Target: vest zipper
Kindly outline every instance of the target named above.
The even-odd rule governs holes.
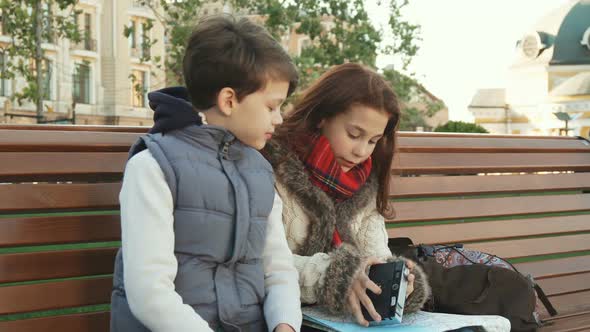
[[[231,142],[224,142],[223,146],[222,147],[222,154],[225,159],[228,159],[229,149],[230,144],[231,146]]]

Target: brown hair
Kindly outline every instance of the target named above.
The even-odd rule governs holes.
[[[385,217],[389,217],[393,211],[389,209],[388,199],[389,193],[390,171],[395,148],[395,133],[397,129],[400,117],[400,110],[397,97],[391,87],[382,76],[370,69],[360,64],[349,63],[333,67],[325,73],[302,94],[292,111],[285,115],[283,124],[277,128],[276,139],[283,144],[287,144],[299,155],[304,154],[309,147],[301,145],[301,138],[317,132],[317,126],[322,120],[330,118],[349,110],[352,105],[361,105],[383,111],[390,115],[383,137],[379,140],[372,154],[373,162],[373,170],[377,175],[379,188],[376,200],[378,211]]]
[[[200,110],[205,110],[215,105],[217,94],[225,87],[229,87],[235,90],[239,101],[246,96],[264,88],[266,83],[270,79],[289,81],[288,96],[295,90],[298,80],[297,70],[289,56],[278,42],[261,26],[245,18],[237,19],[230,15],[217,15],[206,17],[198,24],[188,40],[183,61],[183,75],[190,99],[194,107]]]

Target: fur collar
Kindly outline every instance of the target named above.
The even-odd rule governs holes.
[[[273,167],[276,176],[276,180],[284,186],[290,194],[294,196],[310,221],[307,240],[295,253],[300,255],[309,256],[319,252],[330,252],[332,248],[332,236],[336,226],[343,242],[356,246],[356,238],[351,229],[351,225],[355,216],[369,204],[374,204],[378,188],[378,184],[375,174],[371,174],[364,186],[352,197],[344,201],[337,203],[323,191],[314,185],[311,181],[304,165],[295,154],[275,140],[270,140],[262,152]]]

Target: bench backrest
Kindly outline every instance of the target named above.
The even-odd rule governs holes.
[[[0,130],[0,331],[108,331],[110,295],[114,256],[120,243],[120,226],[118,212],[118,194],[129,147],[146,128],[78,127],[44,126],[45,130],[35,127],[20,127],[2,126]]]
[[[417,133],[402,133],[399,139],[399,152],[394,163],[394,175],[391,185],[393,205],[397,215],[387,223],[390,237],[411,237],[415,243],[442,244],[464,243],[467,248],[493,253],[510,260],[521,272],[532,274],[544,289],[560,314],[566,314],[590,310],[590,141],[572,137],[547,137]]]
[[[536,276],[561,312],[588,310],[590,270],[590,195],[584,192],[590,188],[590,144],[575,138],[421,134],[402,133],[399,138],[399,152],[395,160],[392,196],[397,214],[388,224],[390,236],[408,236],[418,243],[467,243],[468,247],[491,252],[510,259],[522,270]],[[118,212],[118,194],[129,147],[147,128],[60,126],[0,126],[0,275],[0,331],[107,331],[113,261],[120,239],[120,224]]]

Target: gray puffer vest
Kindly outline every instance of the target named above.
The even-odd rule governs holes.
[[[150,134],[141,138],[130,151],[131,156],[147,147],[158,163],[172,192],[174,204],[175,255],[179,264],[174,286],[185,304],[190,305],[214,330],[235,331],[262,331],[266,329],[263,311],[263,304],[265,295],[262,253],[265,241],[266,223],[271,210],[274,194],[274,180],[271,166],[256,150],[237,141],[231,133],[219,127],[193,125],[180,130],[176,130],[165,134]],[[111,315],[111,331],[149,331],[134,316],[130,310],[126,297],[123,279],[124,269],[121,249],[116,257]]]

